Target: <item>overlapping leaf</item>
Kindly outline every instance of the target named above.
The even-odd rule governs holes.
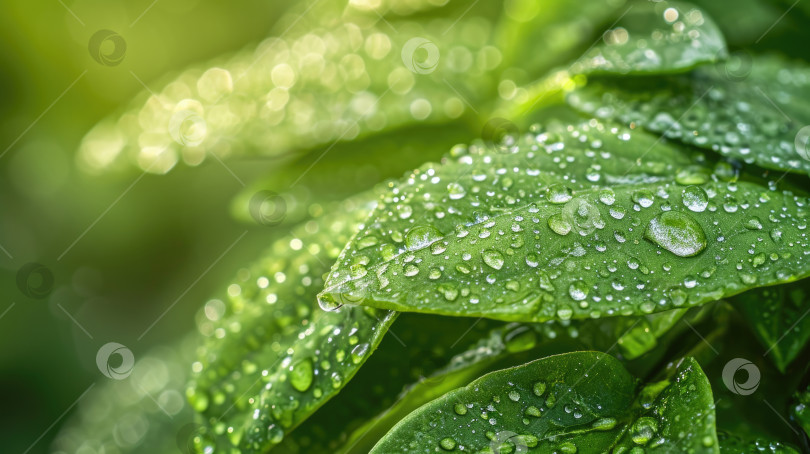
[[[778,441],[764,439],[760,438],[749,441],[724,432],[718,432],[718,437],[720,445],[720,451],[725,454],[752,454],[766,452],[777,454],[799,454],[798,450],[791,446]]]
[[[614,28],[607,30],[603,36],[603,42],[588,51],[571,69],[575,72],[620,74],[654,74],[683,72],[702,64],[724,58],[727,51],[723,36],[714,21],[700,9],[688,3],[660,1],[649,1],[631,5]]]
[[[374,447],[371,453],[400,453],[451,450],[478,452],[525,452],[530,448],[538,452],[594,452],[638,448],[651,452],[669,452],[673,447],[690,452],[719,452],[714,426],[714,406],[708,381],[695,361],[688,359],[683,362],[674,378],[637,389],[635,381],[616,359],[604,354],[592,352],[578,352],[548,357],[510,369],[489,374],[420,408],[404,419]]]
[[[794,284],[753,290],[738,296],[734,301],[756,334],[765,349],[766,353],[783,373],[807,345],[810,338],[810,296],[807,292],[808,281],[801,281]]]
[[[282,441],[285,435],[333,396],[348,382],[377,346],[396,314],[391,312],[348,306],[338,311],[326,313],[318,309],[315,297],[322,284],[322,277],[346,240],[362,221],[370,206],[361,200],[339,205],[337,213],[309,222],[296,229],[292,235],[276,242],[260,261],[238,273],[236,281],[228,287],[229,305],[215,299],[207,303],[205,314],[217,323],[201,330],[210,337],[202,349],[188,393],[189,399],[196,410],[203,414],[208,429],[199,442],[200,450],[228,450],[236,448],[244,452],[263,452]]]
[[[746,182],[728,183],[711,176],[705,169],[688,165],[688,157],[644,134],[594,123],[525,136],[504,154],[477,147],[460,148],[441,165],[427,165],[388,189],[363,229],[350,241],[327,280],[325,291],[319,296],[322,307],[335,308],[346,302],[396,310],[485,317],[518,321],[536,321],[647,313],[702,304],[755,287],[796,280],[810,273],[807,198]]]
[[[719,153],[725,156],[769,169],[810,173],[809,130],[804,128],[810,123],[810,104],[807,100],[810,93],[810,68],[800,63],[792,63],[776,57],[751,57],[744,53],[732,61],[698,68],[688,74],[664,77],[624,78],[594,78],[586,85],[568,96],[569,103],[585,113],[634,125],[682,142]]]

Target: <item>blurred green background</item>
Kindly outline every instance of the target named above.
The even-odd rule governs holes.
[[[161,81],[187,66],[261,41],[289,3],[260,0],[215,1],[211,0],[31,0],[6,3],[0,22],[0,79],[2,90],[0,133],[0,236],[3,297],[0,301],[0,436],[2,452],[46,452],[75,400],[100,377],[95,361],[96,351],[109,341],[120,342],[132,350],[136,358],[154,346],[178,338],[194,328],[194,313],[209,296],[221,292],[236,268],[254,258],[282,228],[253,227],[232,219],[230,203],[243,186],[228,170],[211,160],[196,168],[182,166],[163,176],[137,172],[88,175],[77,169],[75,153],[81,139],[92,126],[143,90],[161,90]],[[803,43],[807,18],[800,8],[790,9],[777,28],[760,41],[742,21],[755,19],[771,25],[793,2],[775,2],[773,6],[749,0],[741,2],[705,0],[700,2],[723,27],[733,47],[757,52],[778,49],[808,60],[810,50]],[[27,298],[15,283],[18,270],[29,262],[41,263],[53,273],[56,285],[46,299]],[[103,28],[118,33],[127,43],[124,59],[118,66],[105,66],[93,60],[87,46],[92,35]],[[278,165],[273,160],[245,159],[229,162],[229,168],[245,183],[259,179]]]
[[[132,174],[88,175],[77,168],[74,155],[81,138],[94,124],[158,78],[189,65],[260,41],[287,3],[258,0],[215,1],[211,0],[131,1],[71,0],[35,0],[6,3],[0,17],[2,98],[0,105],[0,204],[0,244],[9,254],[0,253],[3,298],[0,302],[0,436],[3,452],[46,452],[60,425],[48,429],[99,376],[94,357],[100,346],[111,341],[123,343],[138,357],[152,347],[192,330],[194,312],[231,277],[238,264],[248,262],[268,241],[269,229],[240,225],[231,219],[228,203],[242,185],[216,162],[192,169],[182,168],[164,176]],[[17,271],[28,262],[38,262],[52,271],[56,285],[47,299],[25,297],[15,283]],[[98,64],[87,49],[90,37],[100,29],[113,30],[126,40],[126,56],[117,67]],[[230,168],[247,182],[273,167],[273,162],[234,162]],[[149,326],[176,301],[166,315],[139,341]],[[251,231],[214,264],[247,228]]]

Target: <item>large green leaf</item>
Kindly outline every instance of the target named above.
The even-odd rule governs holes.
[[[810,317],[807,316],[810,311],[810,297],[807,293],[808,281],[804,280],[793,284],[753,290],[738,296],[733,300],[750,325],[766,350],[766,355],[772,359],[781,372],[785,372],[787,368],[806,346],[810,337]]]
[[[810,121],[810,68],[801,63],[792,63],[776,57],[759,57],[752,59],[743,55],[732,62],[701,67],[688,74],[665,77],[611,78],[593,78],[584,87],[567,96],[570,104],[586,113],[605,119],[613,119],[658,133],[675,140],[720,153],[725,156],[770,169],[810,173],[810,149],[807,130],[802,130]]]
[[[489,374],[420,408],[405,418],[375,446],[371,453],[440,452],[444,449],[477,452],[525,452],[529,447],[535,452],[601,452],[637,448],[650,452],[669,452],[674,449],[691,452],[719,452],[714,426],[714,407],[709,384],[696,362],[686,359],[673,379],[650,384],[638,390],[635,381],[616,359],[606,354],[591,352],[578,352],[544,358],[521,366]]]
[[[289,236],[277,241],[258,262],[238,273],[236,281],[228,287],[229,305],[215,299],[206,304],[205,315],[215,322],[201,327],[202,334],[209,336],[200,354],[187,394],[194,408],[201,413],[208,429],[200,441],[200,449],[239,449],[243,452],[263,452],[282,441],[285,435],[333,396],[348,382],[374,350],[396,315],[392,312],[349,306],[334,312],[320,312],[315,299],[324,274],[344,243],[370,210],[369,202],[355,200],[340,204],[335,212],[300,226]]]
[[[364,228],[352,238],[327,279],[326,288],[319,298],[322,307],[333,308],[346,301],[387,309],[525,321],[639,314],[702,304],[752,288],[795,280],[810,274],[810,240],[807,235],[807,199],[749,182],[729,183],[718,180],[702,168],[688,166],[688,157],[644,134],[594,123],[525,136],[504,152],[490,151],[479,145],[458,149],[440,165],[428,164],[398,183],[391,183]]]
[[[705,63],[724,58],[727,51],[723,36],[716,24],[705,12],[688,3],[660,1],[648,1],[633,5],[614,27],[604,33],[602,42],[588,51],[572,68],[576,72],[620,74],[653,74],[683,72]]]

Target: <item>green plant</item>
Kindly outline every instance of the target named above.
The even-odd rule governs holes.
[[[273,226],[273,245],[227,287],[227,298],[208,301],[197,318],[203,342],[196,352],[143,358],[130,379],[148,388],[159,368],[190,361],[192,373],[176,370],[153,391],[182,390],[189,402],[170,423],[148,426],[129,446],[108,429],[108,420],[88,411],[56,441],[66,452],[84,443],[100,450],[112,442],[128,451],[171,450],[174,443],[201,452],[695,452],[796,452],[807,439],[806,346],[810,333],[806,276],[810,275],[807,184],[810,66],[780,57],[727,48],[724,32],[742,41],[773,26],[767,15],[738,27],[736,21],[687,3],[590,0],[575,8],[564,2],[518,0],[498,2],[384,2],[370,9],[328,2],[309,15],[310,2],[292,7],[272,39],[207,69],[190,69],[161,91],[89,133],[80,152],[86,166],[96,169],[136,164],[145,171],[166,173],[180,161],[195,165],[210,157],[265,155],[278,159],[279,171],[235,197],[235,217]],[[158,413],[137,389],[110,389],[102,391],[113,402],[104,415]],[[370,188],[371,184],[422,164],[404,177]],[[752,0],[746,8],[770,8]]]

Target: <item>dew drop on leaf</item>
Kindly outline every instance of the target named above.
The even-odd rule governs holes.
[[[684,213],[676,211],[662,212],[651,220],[644,234],[645,238],[674,254],[680,257],[691,257],[697,255],[706,248],[707,242],[705,234],[701,226],[690,216]]]

